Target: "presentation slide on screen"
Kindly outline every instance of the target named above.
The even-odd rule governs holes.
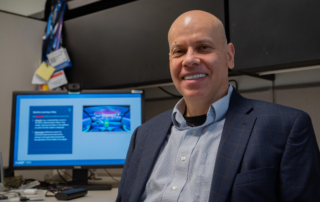
[[[100,164],[112,163],[112,160],[120,160],[124,162],[133,131],[141,124],[141,102],[140,95],[128,94],[127,96],[114,94],[107,97],[98,94],[96,95],[74,95],[73,97],[66,95],[39,95],[35,96],[25,95],[20,95],[17,99],[15,142],[15,165],[19,166],[38,165],[63,165],[68,164],[73,165],[77,163],[80,165]]]
[[[28,154],[41,154],[39,155],[48,154],[72,154],[72,132],[73,106],[30,106],[29,119],[29,125]]]

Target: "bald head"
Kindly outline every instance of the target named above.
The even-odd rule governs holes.
[[[227,41],[223,24],[222,23],[218,18],[211,14],[210,13],[198,10],[192,10],[194,11],[189,11],[184,13],[181,15],[174,21],[169,30],[168,35],[169,46],[171,47],[172,43],[174,43],[173,39],[175,39],[175,38],[183,33],[187,33],[192,34],[198,31],[208,30],[212,36],[213,37],[214,37],[221,46],[222,47],[226,47],[227,45]]]

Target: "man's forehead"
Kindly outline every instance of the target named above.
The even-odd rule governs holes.
[[[192,11],[183,14],[176,19],[172,25],[169,31],[168,35],[169,45],[170,47],[177,43],[182,43],[178,41],[187,38],[191,39],[196,38],[196,40],[202,40],[204,37],[213,41],[216,42],[220,41],[224,43],[225,39],[224,30],[223,26],[220,20],[211,14],[201,11]],[[197,38],[197,35],[201,36]]]
[[[198,10],[193,10],[195,11],[189,11],[182,14],[174,21],[172,25],[179,24],[183,24],[187,25],[192,22],[195,21],[201,23],[202,21],[206,23],[214,23],[215,21],[219,21],[219,19],[213,15],[207,12],[202,11]]]
[[[197,44],[198,43],[210,43],[212,44],[219,38],[215,36],[216,34],[210,30],[206,28],[207,29],[199,29],[187,30],[189,29],[181,30],[177,30],[171,33],[173,34],[169,35],[169,46],[177,45],[181,45],[187,43]]]
[[[208,26],[196,24],[191,24],[187,26],[180,26],[174,27],[170,33],[169,32],[169,37],[171,36],[175,38],[182,36],[189,36],[204,35],[211,35],[215,33],[215,28],[209,25]]]
[[[203,19],[186,17],[184,20],[180,20],[176,22],[173,23],[168,34],[171,35],[179,34],[180,35],[183,33],[189,33],[203,31],[210,31],[214,26],[214,24],[209,22],[207,19]],[[206,21],[208,22],[205,22]]]

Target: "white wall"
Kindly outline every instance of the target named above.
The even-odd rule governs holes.
[[[1,99],[0,112],[0,151],[2,151],[4,166],[9,166],[9,155],[10,135],[11,115],[12,95],[12,91],[23,90],[36,90],[35,86],[30,83],[34,72],[38,66],[41,58],[41,54],[42,36],[44,32],[45,24],[44,22],[0,12],[0,93]]]
[[[32,14],[40,12],[45,10],[45,4],[46,0],[0,0],[0,10],[6,11],[8,12],[26,16],[32,15]]]

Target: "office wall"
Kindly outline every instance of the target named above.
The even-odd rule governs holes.
[[[318,145],[320,145],[320,84],[310,85],[312,84],[308,85],[292,86],[283,87],[279,87],[276,92],[276,99],[277,103],[287,106],[297,108],[302,110],[308,113],[310,116],[312,120],[313,126],[317,137]]]
[[[39,64],[41,50],[42,38],[45,26],[44,22],[4,13],[0,12],[0,94],[1,98],[0,113],[0,151],[2,152],[4,165],[6,168],[9,164],[9,152],[10,136],[11,114],[12,91],[19,90],[36,90],[35,86],[30,83],[34,72]]]
[[[19,15],[27,16],[43,11],[45,7],[46,0],[30,0],[26,1],[16,0],[1,0],[0,2],[0,6],[1,10],[6,11],[12,13],[21,14]]]

